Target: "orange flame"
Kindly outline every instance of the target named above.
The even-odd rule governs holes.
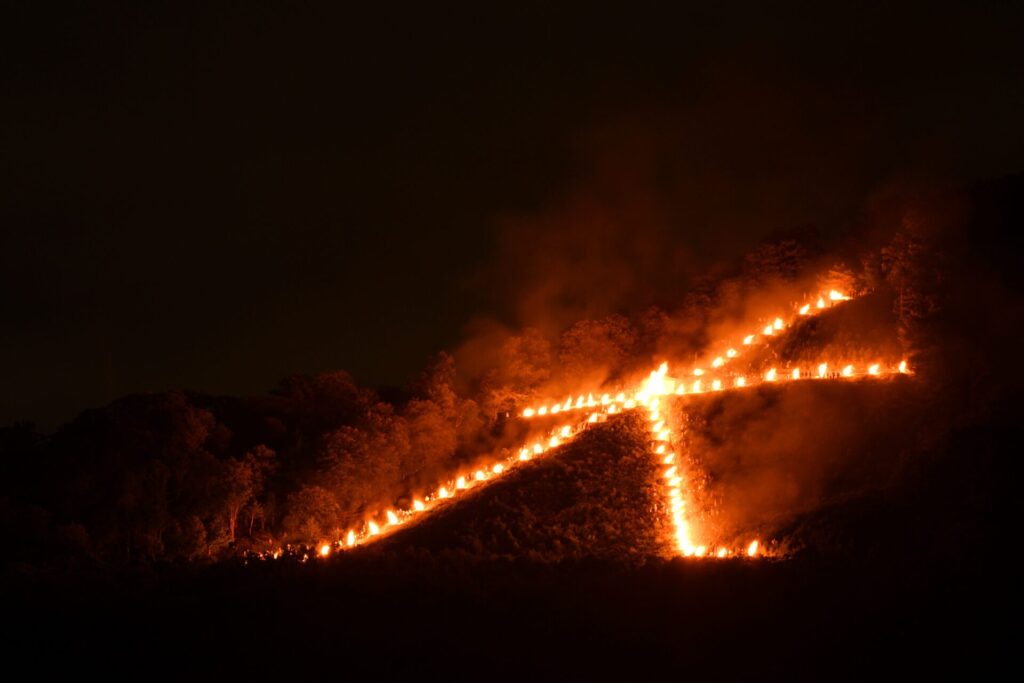
[[[588,413],[577,422],[559,426],[531,446],[525,445],[502,461],[474,471],[470,478],[481,485],[503,474],[516,464],[527,461],[573,438],[588,425],[602,421],[608,416],[643,405],[649,410],[654,456],[666,467],[663,478],[677,551],[686,556],[704,557],[709,554],[708,546],[694,542],[684,494],[686,476],[677,465],[672,431],[659,410],[660,396],[679,396],[687,394],[685,384],[668,375],[668,362],[663,362],[636,386],[613,397],[608,392],[595,399],[594,394],[580,392],[561,401],[523,409],[521,415],[525,418],[578,410],[584,407],[598,409]],[[361,534],[349,529],[344,542],[338,541],[339,547],[351,547],[381,534],[381,527],[371,518]],[[472,486],[464,475],[459,475],[454,482],[439,487],[436,493],[426,500],[453,498]],[[394,526],[411,516],[431,509],[422,499],[412,500],[412,509],[398,513],[393,510],[386,510],[387,526]],[[729,359],[738,356],[736,349],[729,348],[709,361],[711,369],[720,370]],[[867,367],[866,376],[879,376],[893,371],[894,366],[875,363]],[[692,370],[694,393],[702,393],[705,370],[698,366]],[[787,326],[783,318],[777,316],[763,331],[766,337]],[[716,546],[711,556],[724,557],[743,554],[744,550]],[[712,391],[722,391],[724,378],[711,371],[707,379]],[[749,557],[759,556],[759,540],[754,540],[745,549]],[[833,289],[827,296],[833,303],[851,298]],[[732,384],[737,390],[748,386],[746,378],[741,375],[733,377]],[[763,381],[778,381],[777,368],[772,368],[763,376]],[[828,377],[828,363],[817,364],[817,377]],[[854,365],[848,364],[841,370],[844,377],[853,377]],[[811,315],[811,304],[803,304],[798,310],[800,315]],[[788,375],[798,381],[803,375],[800,368],[793,368]],[[895,366],[901,374],[909,371],[906,359]],[[329,554],[331,548],[328,543],[317,548],[321,555]],[[756,335],[750,334],[743,338],[743,345],[753,344]],[[818,297],[817,309],[825,308],[825,297]]]

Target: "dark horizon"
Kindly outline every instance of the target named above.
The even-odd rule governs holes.
[[[345,368],[366,386],[404,385],[437,350],[456,348],[482,319],[510,326],[556,326],[589,315],[673,305],[694,278],[738,257],[766,235],[812,225],[830,246],[864,224],[878,198],[905,187],[962,187],[1024,170],[1024,109],[1019,8],[791,11],[741,8],[722,18],[704,9],[642,22],[588,12],[486,17],[460,12],[388,17],[357,14],[348,8],[232,11],[225,5],[136,7],[114,3],[49,12],[34,6],[7,10],[3,83],[2,305],[0,425],[28,419],[47,429],[122,394],[178,388],[229,394],[263,394],[287,375]],[[588,295],[595,273],[613,272],[621,285]]]

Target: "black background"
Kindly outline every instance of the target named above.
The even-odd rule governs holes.
[[[128,392],[183,387],[234,394],[264,392],[287,374],[345,367],[370,386],[402,383],[436,350],[458,345],[467,322],[482,316],[518,325],[535,322],[516,304],[526,283],[514,278],[531,250],[509,255],[503,245],[538,228],[559,231],[581,197],[618,206],[606,232],[663,241],[679,283],[775,230],[813,223],[827,236],[837,236],[877,194],[897,184],[979,180],[1021,170],[1024,154],[1019,12],[1011,3],[864,9],[847,7],[695,5],[665,17],[632,4],[628,11],[516,6],[515,10],[387,6],[375,12],[349,6],[257,8],[254,3],[4,3],[0,71],[0,423],[32,418],[48,429],[79,411]],[[635,287],[594,305],[599,312],[668,302],[665,287]],[[548,263],[546,273],[573,270],[570,257]],[[631,251],[638,281],[650,271]],[[659,223],[652,233],[634,219],[638,214]],[[564,248],[584,250],[572,230]]]

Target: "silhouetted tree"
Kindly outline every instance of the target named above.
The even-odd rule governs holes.
[[[492,416],[513,410],[518,406],[528,403],[537,396],[537,389],[551,378],[553,359],[551,344],[537,329],[527,328],[522,333],[509,337],[502,345],[498,364],[486,373],[481,384],[480,395],[484,412]]]
[[[619,315],[611,315],[597,320],[584,320],[576,323],[563,333],[560,339],[558,356],[561,370],[567,377],[578,378],[597,377],[618,371],[633,353],[637,340],[637,334],[631,323],[626,317]]]
[[[894,310],[898,320],[900,339],[906,349],[912,354],[919,353],[924,346],[935,343],[928,331],[929,322],[937,317],[942,310],[943,290],[947,286],[948,274],[947,254],[941,248],[935,226],[920,212],[907,212],[901,226],[887,246],[882,249],[881,267],[887,282],[894,292]]]
[[[336,530],[339,524],[340,510],[334,496],[325,488],[313,485],[308,485],[289,496],[287,506],[289,511],[284,520],[284,530],[289,534],[300,539],[315,542]]]
[[[352,522],[367,508],[384,504],[398,492],[400,484],[403,461],[407,461],[409,452],[409,438],[405,420],[394,414],[390,405],[380,404],[368,417],[363,427],[344,426],[323,436],[319,459],[323,474],[323,486],[331,491],[346,524]]]
[[[235,541],[239,516],[247,506],[252,510],[249,526],[250,533],[258,505],[257,498],[262,494],[266,475],[273,468],[275,453],[261,444],[241,458],[230,458],[224,461],[222,474],[223,484],[223,503],[227,517],[230,543]]]

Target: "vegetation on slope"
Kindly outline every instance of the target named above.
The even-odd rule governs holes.
[[[649,435],[640,416],[626,413],[590,429],[566,445],[522,466],[515,472],[434,513],[408,529],[399,531],[378,544],[380,551],[402,550],[467,555],[476,559],[521,558],[547,562],[592,558],[637,561],[666,554],[669,547],[666,509],[659,490],[658,468],[649,448]]]

